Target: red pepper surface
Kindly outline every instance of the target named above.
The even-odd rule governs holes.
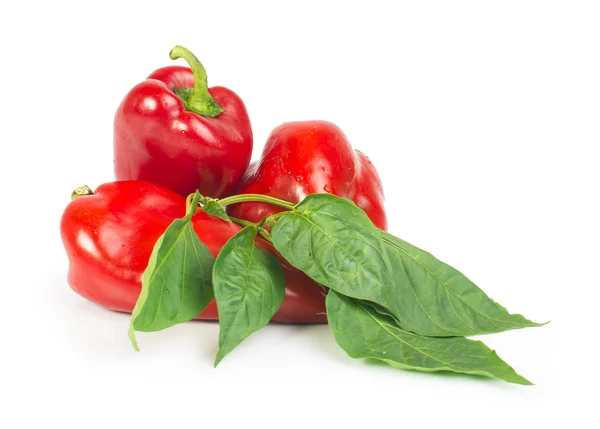
[[[131,312],[141,291],[141,279],[156,241],[174,219],[184,217],[186,204],[184,198],[161,186],[141,181],[124,181],[101,185],[93,194],[77,197],[66,207],[61,220],[61,236],[70,261],[68,281],[73,290],[85,298],[109,309],[124,312]],[[286,281],[286,291],[283,304],[272,320],[287,323],[322,323],[326,321],[323,290],[302,273],[293,268],[278,255],[269,243],[258,237],[257,245],[277,255],[283,265]],[[241,230],[238,225],[210,216],[199,209],[192,219],[195,232],[215,257],[227,240]],[[218,318],[216,305],[214,299],[197,319],[214,320]]]
[[[233,91],[223,87],[208,88],[205,68],[186,48],[176,47],[171,53],[171,59],[184,58],[193,68],[177,66],[165,67],[157,70],[130,91],[119,106],[114,119],[114,146],[115,176],[117,180],[144,180],[164,186],[184,196],[199,190],[204,195],[217,198],[230,193],[242,177],[250,161],[253,143],[251,125],[244,103]]]
[[[366,155],[357,150],[353,150],[348,140],[340,128],[332,123],[324,121],[287,122],[274,129],[269,137],[260,160],[251,164],[236,194],[264,194],[298,204],[308,194],[321,193],[329,193],[353,200],[357,206],[363,209],[376,226],[385,230],[387,225],[382,184],[374,166]],[[229,211],[232,216],[255,222],[283,210],[271,204],[259,202],[243,202],[230,207]]]

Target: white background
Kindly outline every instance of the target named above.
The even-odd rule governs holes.
[[[312,2],[189,2],[2,2],[0,9],[1,142],[0,157],[2,234],[0,428],[58,424],[61,428],[152,427],[312,427],[529,427],[566,422],[572,427],[597,427],[599,252],[600,32],[598,2],[569,1]],[[487,336],[483,340],[536,385],[529,388],[476,378],[408,372],[351,360],[335,344],[326,327],[269,326],[249,339],[213,370],[219,325],[191,322],[157,334],[139,334],[142,353],[134,353],[127,339],[128,316],[109,312],[83,300],[69,289],[66,280],[68,264],[59,235],[59,220],[73,188],[86,183],[93,187],[113,179],[112,122],[115,109],[126,92],[154,69],[171,64],[167,53],[178,43],[196,52],[208,70],[209,84],[229,86],[244,99],[251,116],[257,158],[271,129],[285,121],[323,118],[339,124],[355,146],[370,155],[384,181],[391,231],[462,270],[498,302],[537,321],[553,320],[548,326]]]

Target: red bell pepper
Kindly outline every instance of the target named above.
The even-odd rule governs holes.
[[[174,219],[184,217],[186,208],[185,198],[161,186],[141,181],[124,181],[104,184],[93,193],[86,189],[77,191],[76,198],[66,208],[61,220],[61,236],[70,261],[68,281],[73,290],[85,298],[111,310],[131,312],[141,291],[141,280],[156,241]],[[287,323],[321,323],[326,321],[323,290],[305,275],[292,267],[279,255],[267,241],[257,237],[257,245],[277,255],[283,266],[286,282],[286,290],[284,302],[272,320]],[[241,230],[238,225],[218,219],[198,210],[193,217],[194,230],[215,258],[228,239]],[[217,320],[217,309],[214,299],[197,319]]]
[[[308,194],[321,193],[329,193],[353,200],[357,206],[363,209],[376,226],[385,230],[387,225],[382,184],[374,166],[366,155],[357,150],[353,150],[348,140],[340,128],[329,122],[323,121],[286,122],[273,130],[267,141],[260,160],[251,164],[236,193],[243,194],[264,194],[298,204]],[[232,216],[255,222],[283,210],[271,204],[260,202],[244,202],[231,207],[230,212]]]
[[[178,46],[170,53],[171,59],[184,58],[192,68],[177,66],[165,67],[157,70],[128,93],[118,108],[114,122],[114,146],[115,176],[117,180],[145,180],[165,186],[184,196],[199,190],[202,194],[217,198],[229,193],[242,177],[250,161],[253,143],[251,125],[244,103],[233,91],[223,87],[208,88],[206,70],[193,54],[184,48]]]

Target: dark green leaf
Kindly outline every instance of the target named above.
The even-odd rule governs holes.
[[[203,204],[202,209],[208,214],[215,217],[222,219],[226,221],[231,221],[225,210],[223,206],[220,205],[216,200],[210,200]]]
[[[375,227],[364,212],[350,201],[328,194],[314,194],[307,197],[295,207],[294,211],[282,214],[271,231],[274,247],[295,267],[301,270],[318,282],[344,295],[377,303],[389,310],[395,315],[400,311],[400,294],[395,290],[396,285],[385,245],[381,237],[380,230]]]
[[[275,256],[264,250],[257,248],[254,243],[258,229],[253,226],[248,226],[230,239],[221,250],[216,260],[213,271],[213,282],[220,323],[219,348],[215,362],[215,367],[230,352],[247,337],[267,324],[282,304],[285,293],[285,281],[283,269]]]
[[[539,325],[517,314],[511,314],[503,307],[489,298],[484,292],[459,271],[440,261],[430,254],[386,232],[382,232],[382,236],[389,250],[389,255],[397,282],[397,292],[402,297],[399,314],[394,314],[403,328],[421,335],[434,336],[465,336],[503,331]]]
[[[193,319],[206,307],[213,297],[211,275],[214,259],[207,247],[200,241],[194,230],[191,222],[187,218],[174,220],[155,245],[147,267],[142,277],[142,290],[131,316],[131,324],[129,332],[130,339],[135,348],[138,349],[134,330],[146,332],[157,331]]]
[[[516,384],[531,385],[529,381],[519,375],[492,350],[479,341],[472,341],[462,337],[442,338],[423,337],[400,329],[392,318],[381,314],[369,305],[330,291],[326,299],[328,322],[338,344],[353,358],[372,358],[385,362],[394,367],[428,372],[443,371],[480,375],[499,379]]]

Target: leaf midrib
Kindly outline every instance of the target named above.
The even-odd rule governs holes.
[[[178,241],[185,232],[185,228],[188,224],[184,224],[180,231],[178,232],[176,237],[173,242],[173,243],[167,251],[160,262],[155,268],[149,280],[150,284],[154,279],[157,273],[165,263],[168,258],[173,251],[176,246],[177,241]]]
[[[251,264],[256,247],[252,243],[246,263],[246,268],[244,278],[244,287],[242,293],[241,304],[241,308],[244,308],[245,301],[249,287],[248,286],[250,275]],[[227,330],[227,333],[223,341],[223,346],[226,345],[232,331],[231,327],[232,328],[240,315],[241,311],[237,311],[232,321]]]
[[[436,326],[437,326],[444,331],[453,335],[456,335],[451,331],[443,327],[438,321],[433,319],[431,315],[428,313],[416,292],[415,288],[413,287],[413,283],[409,277],[408,272],[402,259],[403,258],[398,258],[407,282],[409,283],[410,289],[414,296],[416,301],[419,305],[426,317]]]
[[[178,241],[185,232],[186,228],[188,224],[184,223],[183,227],[181,229],[178,233],[171,247],[170,247],[158,266],[156,266],[150,278],[148,288],[150,286],[158,272],[165,263],[165,262],[173,251],[176,246]],[[161,285],[159,299],[154,312],[151,324],[156,323],[157,318],[164,294],[165,284],[164,277]],[[187,244],[184,240],[184,246],[185,252],[187,255]],[[185,272],[185,267],[186,259],[184,258],[183,266]],[[175,314],[174,320],[177,316]],[[184,281],[182,278],[182,282]]]

